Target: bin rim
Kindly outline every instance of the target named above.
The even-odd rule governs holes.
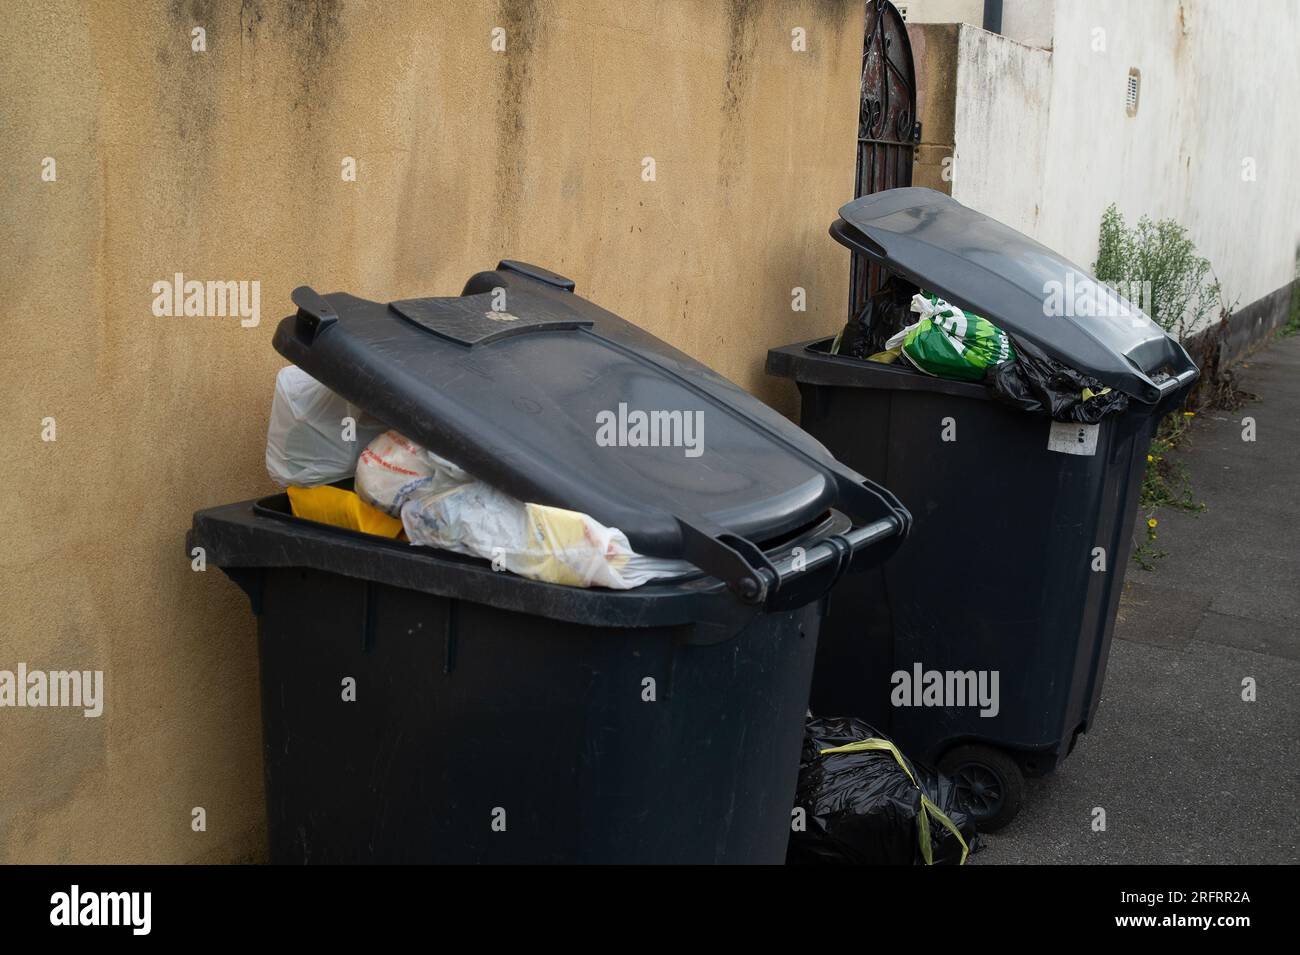
[[[992,394],[983,383],[944,379],[898,365],[873,362],[830,353],[829,348],[835,337],[827,336],[773,348],[767,353],[766,372],[774,376],[792,379],[802,384],[915,391],[946,394],[980,400],[992,400]]]
[[[829,336],[772,348],[767,352],[766,373],[816,387],[840,387],[944,394],[965,399],[996,402],[996,396],[984,383],[959,381],[932,376],[905,366],[872,362],[830,353],[829,348],[835,337]],[[1199,370],[1194,367],[1178,376],[1168,377],[1159,383],[1160,397],[1153,405],[1132,401],[1120,415],[1159,418],[1181,405],[1199,376]],[[1034,416],[1051,417],[1045,413]]]
[[[204,548],[206,561],[222,569],[249,594],[255,614],[261,611],[261,571],[273,568],[312,569],[452,599],[459,599],[576,624],[612,628],[692,626],[698,632],[687,642],[710,643],[730,638],[758,614],[801,608],[821,598],[847,569],[860,569],[884,559],[899,545],[910,524],[893,515],[856,528],[845,514],[834,509],[764,553],[778,573],[762,605],[739,601],[722,580],[700,573],[623,590],[580,588],[535,581],[491,568],[489,562],[302,519],[288,513],[287,494],[278,494],[197,511],[186,537],[187,557],[198,547]],[[794,570],[802,558],[807,569]]]

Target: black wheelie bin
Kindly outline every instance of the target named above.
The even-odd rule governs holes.
[[[813,661],[825,593],[843,574],[887,557],[908,529],[910,516],[891,494],[838,463],[822,446],[741,389],[647,333],[574,294],[572,281],[534,266],[506,261],[470,279],[461,296],[381,303],[300,288],[273,341],[277,350],[326,386],[412,439],[518,499],[580,511],[625,532],[637,553],[688,560],[699,572],[622,591],[562,587],[492,570],[491,563],[298,519],[282,495],[199,511],[186,540],[246,591],[258,620],[270,847],[274,862],[686,862],[781,863],[785,857]],[[597,444],[598,414],[620,408],[700,415],[702,441],[692,454],[668,441]]]
[[[886,364],[831,354],[831,338],[771,350],[767,371],[796,381],[802,399],[801,424],[843,462],[902,496],[917,519],[916,529],[889,565],[836,586],[823,627],[810,702],[815,713],[861,717],[892,736],[905,751],[952,774],[972,813],[985,830],[1004,826],[1021,806],[1023,775],[1049,772],[1069,753],[1096,713],[1127,560],[1149,443],[1160,418],[1183,402],[1199,372],[1182,347],[1135,307],[1095,308],[1090,316],[1044,305],[1053,291],[1070,293],[1073,301],[1113,302],[1114,296],[1089,274],[1040,244],[932,189],[902,188],[866,196],[842,207],[831,236],[886,271],[894,295],[923,289],[993,322],[1011,337],[1127,396],[1127,407],[1090,424],[1059,420],[998,401],[989,383],[940,380],[901,363]],[[994,703],[980,704],[980,686]]]

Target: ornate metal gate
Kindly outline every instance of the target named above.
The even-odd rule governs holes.
[[[916,86],[912,53],[903,17],[889,0],[866,0],[855,198],[891,188],[911,185],[915,145],[920,141],[920,124],[916,120]],[[850,317],[857,315],[867,298],[879,289],[882,280],[879,267],[870,265],[857,254],[852,257],[850,296]]]

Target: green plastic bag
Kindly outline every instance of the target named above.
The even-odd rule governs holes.
[[[920,320],[897,333],[886,342],[886,351],[901,346],[901,353],[922,372],[941,378],[969,381],[982,381],[989,367],[1015,360],[1015,349],[1006,333],[981,316],[967,312],[935,296],[918,293],[912,299],[911,310],[921,316]]]

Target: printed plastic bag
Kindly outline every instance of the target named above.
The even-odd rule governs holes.
[[[1095,424],[1108,415],[1120,413],[1128,407],[1128,396],[1052,358],[1030,343],[1016,341],[1016,361],[997,366],[991,379],[994,396],[1001,401],[1029,412],[1047,413],[1056,421]]]
[[[896,333],[885,344],[885,351],[901,347],[902,355],[921,371],[942,378],[970,381],[983,381],[988,368],[1015,360],[1016,354],[1009,336],[983,317],[965,311],[935,296],[918,293],[912,297],[911,311],[920,315],[920,320]]]
[[[387,427],[347,401],[297,367],[290,365],[280,370],[277,376],[267,435],[266,466],[270,478],[280,486],[312,487],[332,483],[353,475],[360,452]],[[354,441],[345,440],[345,417],[355,421]]]
[[[635,554],[622,531],[605,527],[587,515],[558,508],[526,503],[473,478],[454,464],[390,431],[373,441],[358,461],[356,489],[362,500],[387,513],[400,516],[410,542],[490,560],[494,567],[531,579],[572,586],[629,589],[653,580],[697,572],[689,562],[652,558]]]
[[[795,805],[805,811],[804,826],[792,830],[787,860],[791,864],[858,864],[863,865],[964,864],[977,839],[974,823],[958,808],[955,788],[947,777],[906,760],[896,746],[861,720],[846,718],[811,719],[807,722]]]
[[[426,450],[395,431],[389,430],[373,439],[361,453],[357,466],[355,488],[363,501],[393,517],[400,518],[403,507],[409,500],[424,494],[467,484],[473,480],[467,473],[452,463]]]

